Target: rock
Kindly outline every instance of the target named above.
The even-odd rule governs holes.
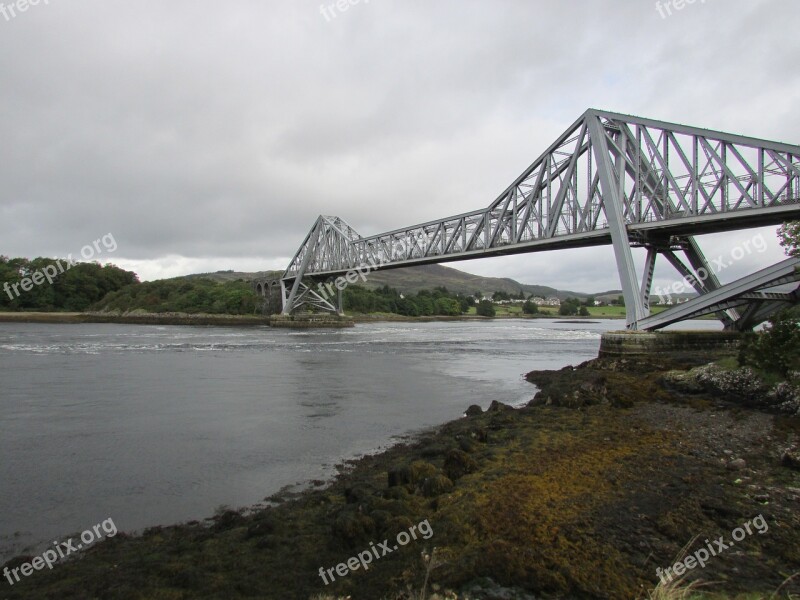
[[[800,447],[794,446],[785,450],[782,457],[782,464],[787,467],[791,468],[795,470],[800,470]]]
[[[661,382],[663,386],[688,394],[698,394],[703,392],[703,386],[698,382],[695,370],[687,372],[683,371],[670,371],[663,375]]]
[[[265,536],[274,533],[275,529],[275,522],[271,519],[265,519],[254,523],[247,528],[246,537],[248,539]]]
[[[502,412],[515,410],[510,406],[495,400],[491,404],[487,411],[488,412]]]
[[[405,516],[396,516],[389,519],[385,524],[381,533],[388,538],[396,538],[399,533],[403,531],[407,531],[415,524],[412,520]]]
[[[388,472],[388,487],[391,488],[404,485],[409,483],[407,473],[407,469],[403,468],[393,469]]]
[[[484,428],[480,428],[475,430],[470,433],[471,437],[478,442],[483,443],[489,443],[489,435],[488,431]]]
[[[422,457],[429,458],[433,458],[445,454],[450,447],[440,443],[435,443],[427,445],[422,448],[420,453]]]
[[[364,502],[369,499],[370,495],[369,491],[359,487],[348,487],[344,493],[345,499],[348,504],[355,504],[359,503]]]
[[[483,411],[481,407],[477,405],[471,405],[466,411],[466,413],[465,413],[467,417],[477,416],[483,414]]]
[[[470,438],[464,437],[459,437],[457,441],[461,450],[465,452],[472,453],[475,449],[475,444]]]
[[[216,531],[222,531],[232,529],[242,525],[245,521],[245,519],[241,513],[237,511],[226,509],[213,517],[214,523],[213,529]]]
[[[469,598],[473,600],[537,600],[537,597],[528,593],[520,588],[507,588],[500,585],[489,578],[485,578],[471,584],[462,590],[465,598]]]
[[[374,522],[371,518],[356,511],[348,510],[342,510],[334,520],[333,528],[333,532],[336,537],[344,540],[350,543],[363,539],[375,531]]]
[[[454,486],[452,481],[447,477],[443,475],[437,475],[425,479],[421,487],[422,494],[426,497],[432,498],[451,491]]]
[[[779,410],[784,414],[800,416],[800,389],[786,382],[781,382],[771,389],[768,394],[771,404],[776,405]]]
[[[548,372],[533,372],[528,374],[527,379],[541,389],[527,405],[528,407],[549,406],[556,406],[575,409],[593,405],[611,403],[625,405],[631,405],[631,398],[626,396],[627,392],[621,393],[617,390],[616,397],[610,399],[607,378],[605,373],[588,368],[579,368],[567,367],[558,371]]]
[[[423,461],[414,461],[408,468],[408,473],[409,483],[414,484],[424,479],[435,476],[438,472],[438,470],[433,464]]]
[[[737,471],[745,469],[747,466],[746,460],[740,458],[736,459],[730,461],[727,465],[728,470]]]
[[[477,462],[470,456],[463,451],[454,449],[447,453],[444,463],[444,473],[450,480],[455,481],[467,474],[475,472],[478,467]]]
[[[778,403],[777,399],[769,394],[769,389],[755,372],[750,367],[745,367],[734,370],[727,370],[716,364],[711,363],[703,366],[694,368],[687,372],[674,371],[666,374],[662,378],[662,383],[667,387],[689,394],[705,393],[732,401],[739,402],[758,407],[772,406]]]
[[[389,511],[383,510],[375,510],[371,512],[370,511],[369,515],[378,531],[384,531],[388,523],[393,519],[393,515]]]
[[[409,465],[388,471],[388,487],[393,487],[405,485],[414,484],[428,477],[435,475],[438,471],[434,465],[424,461],[415,461]]]

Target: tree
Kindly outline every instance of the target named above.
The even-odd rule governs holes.
[[[539,314],[539,308],[532,300],[528,299],[523,306],[523,314]]]
[[[560,306],[559,310],[559,314],[563,316],[573,316],[577,314],[578,308],[574,304],[563,302]]]
[[[457,316],[461,314],[461,306],[457,299],[441,297],[435,301],[436,314],[448,316]]]
[[[800,256],[800,221],[790,222],[784,223],[778,231],[781,246],[783,246],[787,255],[790,256]]]
[[[482,300],[478,305],[477,309],[477,313],[479,316],[490,317],[496,317],[496,312],[494,306],[492,302],[487,300]]]
[[[421,293],[427,290],[421,290],[416,299],[416,303],[420,316],[431,316],[435,314],[435,307],[434,302],[431,297],[427,294],[423,294]]]
[[[56,311],[83,311],[109,294],[127,286],[138,282],[136,275],[110,264],[103,266],[98,263],[80,263],[68,266],[63,262],[48,258],[37,258],[33,259],[0,257],[0,283],[7,283],[11,290],[16,284],[18,293],[1,293],[0,298],[0,306],[5,310]],[[26,278],[31,278],[34,284],[27,292],[21,287]]]
[[[590,312],[586,306],[581,306],[580,310],[579,311],[579,315],[585,317],[590,316]]]
[[[412,316],[414,317],[419,316],[419,312],[418,308],[413,299],[408,298],[404,298],[399,300],[397,306],[399,314],[406,316]]]
[[[577,315],[579,311],[581,305],[580,300],[570,297],[563,301],[560,306],[559,310],[559,314],[563,316],[570,316]]]
[[[588,307],[593,307],[595,304],[595,300],[594,296],[588,296],[585,300],[583,304]]]
[[[507,292],[501,291],[495,291],[493,294],[492,299],[494,302],[511,300],[511,296]]]
[[[750,365],[768,372],[777,373],[785,377],[793,370],[800,370],[800,318],[790,311],[783,311],[770,319],[770,325],[762,332],[749,334],[743,341],[739,355],[739,364],[744,365]]]

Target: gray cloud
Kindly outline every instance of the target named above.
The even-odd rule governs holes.
[[[800,5],[790,0],[696,2],[662,20],[653,2],[567,0],[556,4],[520,0],[478,1],[364,0],[326,21],[316,1],[241,0],[231,3],[196,1],[49,0],[8,21],[0,17],[0,253],[8,255],[64,255],[111,231],[120,243],[114,261],[137,270],[147,278],[226,268],[254,270],[285,266],[319,213],[340,215],[365,235],[484,207],[589,106],[789,141],[800,140],[800,81],[792,77],[800,54],[795,28]],[[618,287],[611,249],[513,257],[452,266],[586,292]],[[712,253],[732,242],[710,240]]]

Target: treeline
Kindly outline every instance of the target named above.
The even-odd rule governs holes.
[[[384,312],[408,316],[457,316],[467,312],[474,304],[474,299],[449,292],[445,287],[439,287],[432,290],[422,290],[414,295],[403,295],[396,290],[387,286],[373,290],[355,285],[350,285],[344,290],[344,310],[360,313]]]
[[[250,284],[241,280],[220,283],[207,279],[185,279],[181,278],[140,283],[123,288],[110,294],[92,308],[96,310],[129,312],[136,310],[142,310],[153,313],[182,312],[180,313],[229,314],[236,315],[260,313],[264,302],[253,290]]]
[[[10,258],[0,255],[0,311],[82,312],[101,300],[108,294],[138,282],[136,274],[119,268],[111,264],[103,265],[96,263],[79,263],[71,265],[64,260],[59,261],[47,258]]]
[[[589,316],[590,314],[588,307],[594,305],[594,299],[591,297],[584,301],[578,300],[580,299],[570,297],[563,301],[562,302],[559,308],[559,314],[562,316],[572,316],[576,315],[585,316]]]

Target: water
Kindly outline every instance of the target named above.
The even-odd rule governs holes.
[[[255,504],[287,485],[330,476],[338,461],[390,445],[398,436],[456,418],[472,403],[486,407],[493,399],[516,405],[530,400],[536,391],[521,375],[533,369],[559,368],[596,357],[601,331],[620,328],[621,321],[571,324],[547,320],[500,320],[485,322],[402,323],[364,324],[353,329],[319,331],[153,326],[0,324],[0,562],[25,549],[66,537],[111,517],[122,531],[209,517],[218,505],[243,506]]]

